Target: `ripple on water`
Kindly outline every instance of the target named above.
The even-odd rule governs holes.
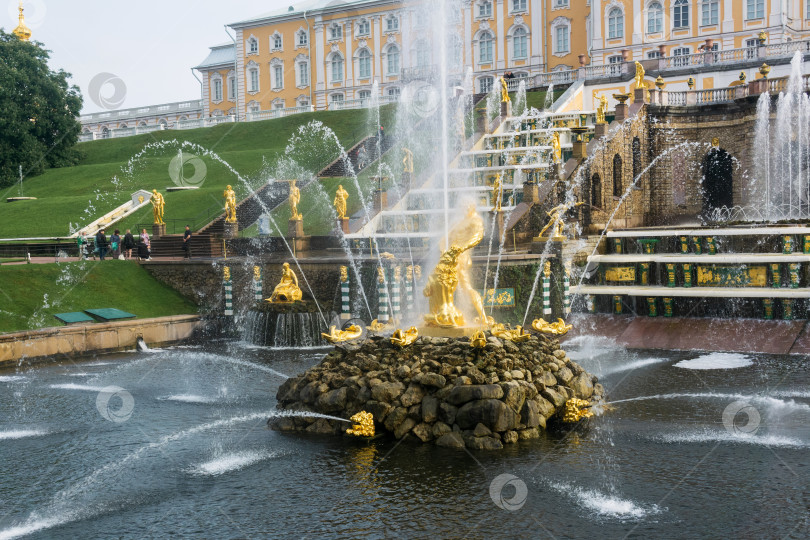
[[[107,388],[106,386],[86,385],[70,383],[63,384],[57,384],[49,385],[49,388],[56,389],[71,390],[86,391],[99,392]]]
[[[209,404],[217,402],[220,398],[191,394],[177,394],[158,398],[160,401],[172,401],[184,403],[205,404]]]
[[[688,443],[721,442],[755,445],[768,447],[789,448],[805,448],[809,446],[806,442],[795,438],[766,434],[747,433],[735,431],[723,430],[713,430],[708,429],[701,431],[684,432],[664,435],[660,438],[663,442],[672,443]]]
[[[747,367],[753,365],[752,359],[747,355],[736,353],[711,353],[689,360],[683,360],[675,364],[674,367],[696,370],[733,369]]]
[[[45,436],[50,432],[43,430],[35,430],[20,430],[0,431],[0,440],[14,440],[26,438]]]
[[[25,376],[0,376],[0,382],[3,383],[8,383],[19,382],[23,381],[27,379]]]
[[[280,452],[252,451],[244,451],[224,454],[211,460],[197,465],[187,471],[194,475],[203,476],[217,476],[242,469],[268,459],[279,457],[284,454]]]

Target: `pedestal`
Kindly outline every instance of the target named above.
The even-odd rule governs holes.
[[[643,103],[648,103],[648,90],[645,88],[634,88],[634,103],[640,104]]]
[[[224,225],[223,234],[224,238],[236,238],[238,235],[238,223],[233,223],[225,222]]]
[[[512,104],[511,100],[506,102],[502,101],[501,103],[500,114],[501,118],[505,118],[512,115]]]
[[[300,218],[296,219],[290,219],[288,223],[288,237],[304,237],[303,220]]]
[[[153,231],[152,237],[155,238],[159,238],[166,235],[166,225],[164,224],[153,224],[152,232]]]
[[[339,230],[343,232],[344,234],[348,234],[350,233],[349,224],[349,218],[339,218],[338,220],[338,224]]]
[[[608,123],[597,123],[595,126],[594,136],[597,140],[605,137],[607,133],[608,129]]]
[[[504,213],[502,210],[493,210],[493,218],[496,222],[498,234],[498,239],[504,238],[505,229],[504,231],[505,224]]]
[[[373,196],[373,206],[376,213],[378,213],[383,210],[387,209],[387,191],[378,189],[375,189]]]
[[[583,140],[578,140],[573,142],[572,147],[572,157],[581,160],[587,158],[587,142]]]
[[[628,115],[628,105],[625,103],[621,103],[616,105],[615,112],[615,120],[620,123],[627,119]]]
[[[411,185],[412,173],[407,171],[402,173],[401,180],[401,187],[404,192],[410,190]]]
[[[475,118],[476,124],[476,133],[487,133],[488,131],[487,113],[486,109],[477,109]]]
[[[524,183],[523,188],[523,197],[522,202],[529,204],[539,204],[539,186],[535,184]]]

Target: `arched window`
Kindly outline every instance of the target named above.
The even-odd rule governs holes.
[[[663,29],[663,6],[658,2],[653,2],[648,6],[647,23],[647,33],[660,33]]]
[[[634,137],[632,143],[632,160],[633,180],[635,182],[641,172],[642,168],[641,157],[641,148],[640,141],[638,137]]]
[[[367,79],[371,77],[371,56],[370,52],[366,49],[362,49],[358,55],[358,75],[360,79]]]
[[[602,192],[601,179],[599,174],[593,174],[591,181],[591,207],[602,208]]]
[[[702,16],[701,25],[704,26],[717,25],[719,20],[719,0],[704,0],[701,6],[702,10],[701,11]]]
[[[330,72],[331,76],[331,82],[343,82],[344,61],[342,55],[336,52],[331,55],[331,68]]]
[[[518,59],[526,59],[528,56],[528,38],[526,30],[523,28],[518,28],[514,31],[513,38],[513,58]]]
[[[479,78],[479,89],[480,93],[488,93],[492,91],[493,87],[494,81],[493,77],[489,76]]]
[[[366,36],[370,34],[370,22],[366,19],[361,19],[357,24],[357,36]]]
[[[430,65],[430,49],[427,42],[421,39],[416,45],[416,63],[418,67],[426,67]]]
[[[399,47],[395,45],[391,45],[388,49],[387,54],[387,68],[386,73],[390,76],[395,76],[399,74],[400,68],[400,52]]]
[[[371,97],[371,92],[368,90],[361,90],[358,94],[358,99],[359,99],[364,102],[370,101]]]
[[[248,92],[255,93],[259,91],[259,69],[257,65],[253,64],[248,68]]]
[[[488,64],[493,62],[493,35],[489,32],[485,32],[480,36],[479,43],[479,64]]]
[[[227,92],[229,101],[235,101],[236,95],[236,78],[232,71],[228,76],[227,81]]]
[[[676,29],[681,28],[685,28],[689,26],[689,4],[688,0],[676,0],[674,4],[673,19],[673,27]]]
[[[255,37],[251,37],[247,40],[247,44],[248,54],[258,54],[258,41]]]
[[[489,0],[484,0],[479,4],[479,8],[478,17],[492,17],[492,2],[488,1]]]
[[[223,96],[222,79],[218,77],[211,80],[211,87],[212,101],[217,102],[222,102]]]
[[[613,160],[613,193],[614,197],[620,197],[623,195],[622,178],[622,160],[620,154],[615,154]]]
[[[608,39],[617,39],[623,37],[624,23],[623,11],[617,7],[610,9],[608,16]]]
[[[306,32],[307,31],[302,30],[298,32],[297,37],[297,44],[299,47],[302,46],[306,46],[308,43],[308,36]]]

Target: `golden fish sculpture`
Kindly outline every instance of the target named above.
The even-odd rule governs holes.
[[[351,325],[345,330],[337,330],[336,326],[332,325],[330,328],[329,333],[322,333],[323,338],[330,343],[339,343],[353,340],[359,338],[362,334],[362,328],[356,325]]]
[[[515,329],[509,329],[503,324],[500,323],[493,326],[492,330],[492,334],[497,337],[515,342],[524,342],[530,339],[531,334],[525,333],[520,325],[516,326]]]
[[[404,331],[401,329],[397,329],[393,334],[391,339],[392,344],[400,348],[410,345],[418,338],[418,331],[416,327],[412,326],[408,330]]]
[[[362,437],[373,437],[375,434],[375,429],[373,416],[370,412],[361,411],[351,417],[350,419],[353,423],[353,427],[346,430],[346,434]]]
[[[574,398],[565,402],[565,410],[563,418],[563,422],[570,423],[575,423],[584,418],[589,418],[594,416],[592,411],[590,409],[591,403],[586,400]]]
[[[367,326],[367,330],[375,332],[381,332],[385,331],[391,327],[387,324],[381,323],[376,319],[375,319]]]
[[[474,348],[478,349],[482,349],[486,347],[487,341],[485,333],[481,329],[471,336],[470,341],[470,345]]]
[[[532,323],[532,327],[535,331],[546,334],[563,335],[572,329],[574,325],[566,325],[564,319],[558,318],[557,322],[551,323],[546,322],[543,318],[539,319],[535,319]]]

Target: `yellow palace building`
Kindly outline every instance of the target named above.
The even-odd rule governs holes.
[[[550,69],[571,69],[580,65],[580,55],[587,53],[588,0],[453,0],[414,2],[383,0],[359,0],[343,2],[318,0],[293,6],[288,9],[228,25],[234,34],[234,42],[212,47],[209,56],[195,68],[201,75],[205,116],[234,115],[252,117],[276,110],[343,108],[357,106],[371,97],[372,87],[376,81],[383,102],[397,99],[404,86],[414,80],[430,79],[444,57],[452,74],[451,82],[460,83],[471,71],[475,92],[487,92],[504,72],[511,72],[517,77],[533,76]]]

